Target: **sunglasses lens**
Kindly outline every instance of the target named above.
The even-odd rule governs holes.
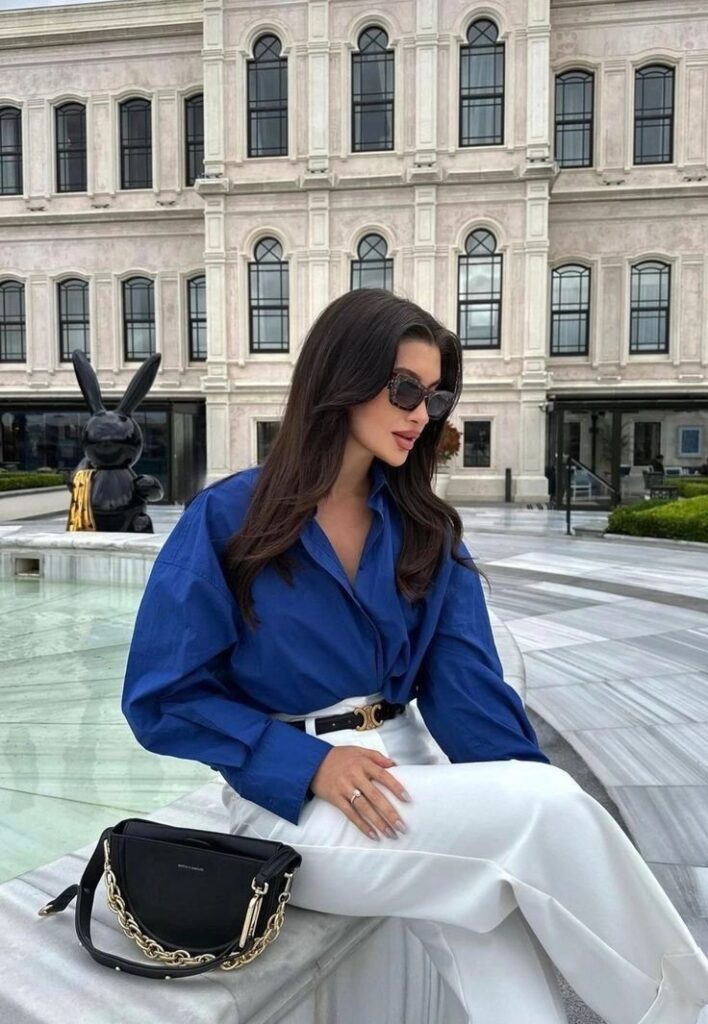
[[[441,392],[431,396],[427,408],[428,414],[431,419],[438,419],[445,415],[449,410],[451,406],[453,396],[447,392]]]
[[[423,389],[413,381],[405,379],[400,379],[397,384],[394,397],[397,405],[405,410],[412,410],[420,404],[423,396]],[[451,392],[441,391],[430,396],[427,405],[428,416],[432,419],[438,419],[444,416],[450,410],[454,396]]]
[[[416,407],[421,401],[423,393],[420,387],[413,382],[404,379],[399,381],[396,391],[396,399],[400,406],[405,409],[410,410]]]

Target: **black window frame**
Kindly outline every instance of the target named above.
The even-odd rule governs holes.
[[[252,158],[270,158],[288,155],[288,59],[281,55],[282,45],[280,39],[271,31],[260,36],[253,45],[253,56],[246,61],[247,133],[247,157]],[[254,143],[254,137],[258,137],[257,127],[259,122],[266,122],[277,120],[278,145],[270,147]],[[278,96],[259,98],[259,91],[266,91],[273,74],[278,78]]]
[[[265,236],[254,245],[254,258],[248,264],[249,338],[249,354],[289,352],[289,268],[288,261],[282,258],[282,245],[274,236]],[[255,347],[256,324],[266,320],[266,314],[278,313],[281,321],[281,339],[278,347],[259,345]],[[267,274],[272,274],[279,282],[279,302],[269,298],[254,300],[254,295],[260,296],[261,281],[267,282]]]
[[[192,187],[198,178],[203,177],[204,149],[204,122],[203,118],[204,106],[204,100],[203,93],[196,93],[185,98],[184,103],[185,153],[185,187]],[[195,120],[197,123],[195,131]]]
[[[669,65],[654,62],[635,69],[634,86],[634,117],[633,164],[638,166],[674,163],[674,130],[675,108],[675,68]],[[670,90],[670,104],[656,109],[640,107],[640,100],[644,99],[644,82],[651,76],[664,78],[663,98],[665,102],[667,82]],[[646,159],[644,152],[645,143],[644,134],[658,127],[668,128],[668,150],[662,149],[659,159]],[[660,76],[654,73],[663,72]]]
[[[467,31],[467,43],[461,45],[459,54],[458,117],[458,148],[478,148],[504,144],[505,128],[505,65],[506,49],[504,41],[499,41],[499,28],[491,18],[481,16],[471,23]],[[494,111],[495,132],[492,138],[479,135],[464,135],[464,124],[466,112],[471,127],[474,107],[483,107],[491,103]],[[479,87],[463,85],[465,78],[471,79],[472,75],[465,72],[465,65],[471,66],[474,59],[485,59],[491,55],[494,63],[494,80]],[[488,32],[489,27],[494,30],[495,39],[484,42],[479,42]]]
[[[81,278],[73,277],[57,282],[57,302],[59,337],[59,354],[60,362],[71,362],[71,352],[79,346],[73,345],[70,350],[66,336],[69,327],[74,328],[79,327],[83,328],[84,340],[82,351],[90,359],[90,330],[89,283]],[[83,298],[83,313],[80,317],[68,312],[67,306],[68,292],[69,287],[81,291]],[[80,289],[75,287],[81,285]]]
[[[569,356],[587,356],[589,352],[589,329],[591,294],[591,269],[579,263],[567,263],[551,269],[550,324],[549,355],[554,357]],[[558,325],[562,322],[571,320],[576,318],[581,327],[581,340],[578,348],[565,350],[558,347]],[[564,303],[562,292],[563,278],[578,277],[582,280],[580,285],[581,299],[579,303]],[[556,281],[558,281],[559,302],[555,303]],[[585,290],[584,302],[582,300],[583,290]]]
[[[121,309],[123,328],[123,353],[125,362],[142,362],[156,351],[155,344],[156,325],[155,320],[155,283],[154,279],[141,275],[135,275],[123,280],[121,284],[121,296],[122,300]],[[129,349],[129,338],[134,327],[147,325],[150,339],[149,351],[143,355],[130,354],[135,348]],[[129,309],[128,296],[131,295],[131,305],[133,292],[137,288],[144,288],[147,283],[150,287],[144,289],[149,296],[147,317],[135,314]]]
[[[629,355],[669,354],[669,334],[671,307],[671,265],[659,259],[647,259],[631,265],[630,286],[630,324]],[[638,326],[642,315],[652,311],[658,314],[657,321],[659,330],[663,335],[663,342],[653,348],[639,347],[637,342]],[[666,292],[666,297],[657,303],[641,299],[642,276],[647,275],[658,270],[660,277],[659,292]],[[635,281],[639,292],[638,301],[635,301]]]
[[[26,344],[26,322],[25,283],[11,279],[0,280],[0,363],[26,363],[27,359]],[[7,330],[19,328],[21,333],[21,356],[17,358],[8,358],[7,353],[6,340]],[[20,311],[17,316],[9,317],[6,310],[6,295],[16,289],[20,296]]]
[[[87,144],[86,105],[72,99],[55,107],[55,185],[57,193],[87,192]],[[66,140],[66,130],[69,117],[80,117],[81,130],[77,141]],[[72,181],[70,172],[77,158],[79,163],[80,171],[78,178],[78,185]]]
[[[501,346],[503,286],[504,277],[503,270],[503,254],[497,251],[498,247],[496,236],[485,227],[470,232],[465,241],[465,253],[459,255],[458,260],[457,289],[457,332],[462,348],[469,350],[499,350]],[[491,311],[495,306],[497,310],[496,322],[497,326],[496,342],[491,344],[481,343],[470,343],[465,340],[461,329],[464,310],[475,306],[489,306]],[[486,261],[492,268],[492,281],[498,276],[498,289],[489,293],[493,297],[480,299],[462,298],[461,285],[463,268],[473,261],[479,262]],[[469,251],[476,245],[482,248],[488,245],[484,236],[493,240],[494,248],[478,254]],[[491,315],[490,322],[494,322]]]
[[[119,149],[120,159],[120,189],[125,190],[148,189],[153,188],[152,110],[152,100],[138,96],[125,99],[119,105],[119,117],[120,139]],[[147,111],[146,124],[148,129],[145,135],[136,139],[129,138],[130,118],[133,111]],[[146,159],[147,177],[139,177],[130,173],[131,169],[130,160],[139,157]]]
[[[390,44],[388,34],[382,26],[375,24],[366,27],[359,33],[356,51],[352,52],[350,71],[351,95],[350,121],[351,129],[350,138],[351,152],[389,152],[395,149],[395,50]],[[362,128],[366,117],[378,116],[382,110],[387,122],[386,134],[381,145],[369,145],[364,142],[367,137]],[[383,89],[376,93],[366,94],[362,89],[362,81],[367,64],[378,63],[383,64]],[[385,45],[380,41],[385,38]]]
[[[24,190],[23,171],[23,152],[22,109],[6,103],[0,109],[0,196],[9,195],[22,195]],[[16,142],[12,145],[3,143],[4,132],[2,124],[4,120],[15,121]],[[6,175],[6,168],[8,164],[15,169],[16,187],[12,188],[5,184]]]
[[[595,73],[581,67],[564,71],[555,76],[554,134],[554,158],[561,168],[593,167],[594,159],[594,119],[595,97]],[[583,110],[578,113],[573,111],[566,113],[564,107],[569,88],[578,84],[582,82],[583,92]],[[579,161],[563,158],[565,137],[572,138],[581,131],[581,143],[582,154]]]
[[[375,287],[393,291],[393,258],[388,256],[388,247],[385,238],[377,232],[367,232],[358,243],[357,250],[357,258],[350,261],[350,290],[368,287]],[[379,273],[384,283],[370,284],[355,284],[355,280],[358,276],[360,282],[365,274]]]
[[[187,309],[188,331],[189,361],[194,362],[206,361],[208,353],[207,342],[206,277],[205,273],[200,273],[188,278],[186,283],[187,291]],[[203,281],[203,312],[199,307],[199,302],[195,310],[193,299],[198,292],[198,288]],[[199,337],[202,333],[203,327],[204,346],[200,346],[198,342]]]

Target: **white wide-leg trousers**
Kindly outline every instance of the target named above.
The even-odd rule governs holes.
[[[297,825],[242,797],[224,783],[223,800],[229,811],[231,832],[289,843],[303,855],[293,883],[292,905],[324,912],[356,916],[398,916],[419,937],[440,974],[455,993],[472,1024],[568,1024],[553,963],[584,1002],[609,1024],[698,1024],[700,1010],[708,1004],[708,961],[661,885],[612,816],[565,771],[552,765],[516,759],[452,764],[441,758],[419,716],[408,706],[406,712],[370,731],[338,730],[322,735],[333,745],[359,745],[382,752],[398,763],[389,769],[413,798],[408,804],[381,787],[409,829],[396,838],[371,839],[329,802],[317,797],[306,804]],[[382,696],[356,696],[317,711],[307,719],[307,731],[314,734],[314,716],[347,711]]]

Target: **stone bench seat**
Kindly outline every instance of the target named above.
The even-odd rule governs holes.
[[[115,971],[96,963],[78,941],[74,926],[76,899],[61,913],[40,917],[38,909],[72,883],[78,883],[99,836],[91,844],[0,885],[0,918],[4,940],[0,964],[0,1019],[17,1024],[138,1024],[276,1024],[359,1024],[388,1024],[392,1022],[464,1024],[464,1017],[419,942],[398,918],[358,918],[314,912],[287,904],[283,929],[274,942],[253,962],[233,971],[215,970],[193,978],[152,980]],[[124,814],[177,825],[226,832],[228,825],[219,779],[151,814]],[[115,913],[108,908],[103,878],[97,887],[92,917],[93,944],[130,959],[153,964],[121,930]]]

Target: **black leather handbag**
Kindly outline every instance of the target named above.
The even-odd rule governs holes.
[[[75,925],[79,940],[97,963],[143,977],[165,979],[195,975],[219,967],[225,970],[238,969],[258,957],[277,936],[283,924],[285,904],[289,901],[293,877],[303,858],[292,846],[270,840],[177,827],[141,818],[127,818],[104,830],[78,884],[73,884],[39,910],[40,917],[63,911],[77,894]],[[159,960],[170,968],[127,960],[95,947],[91,941],[90,924],[95,890],[104,871],[108,906],[117,914],[120,927],[148,957]]]

